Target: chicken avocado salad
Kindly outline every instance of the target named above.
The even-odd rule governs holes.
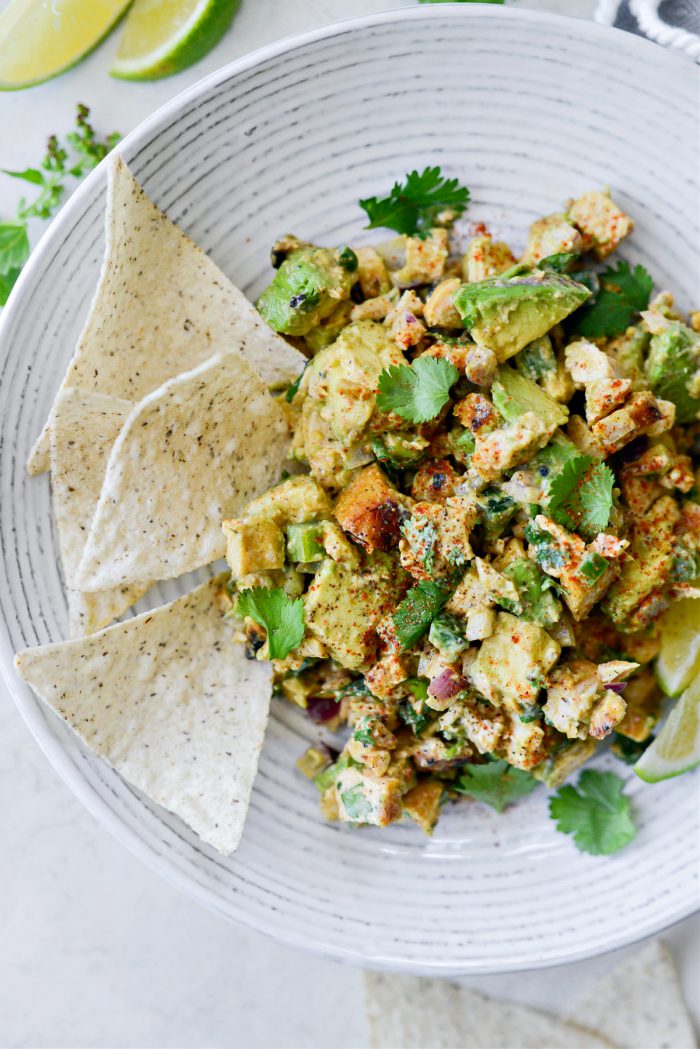
[[[650,743],[663,699],[654,672],[665,612],[678,600],[699,597],[700,316],[682,317],[668,291],[652,296],[652,279],[642,266],[605,262],[635,225],[606,191],[590,191],[532,224],[523,254],[478,226],[461,253],[455,224],[468,203],[468,191],[433,168],[411,174],[386,197],[360,201],[373,227],[389,227],[399,235],[371,246],[327,248],[285,235],[272,248],[274,276],[256,303],[264,320],[308,359],[302,375],[280,396],[292,435],[292,472],[223,523],[231,576],[222,597],[249,658],[272,662],[276,694],[306,710],[313,722],[346,733],[341,752],[319,742],[299,758],[298,767],[317,786],[327,819],[384,827],[407,815],[430,834],[446,802],[467,796],[500,808],[538,786],[558,788],[610,738],[618,758],[633,764]],[[551,805],[552,815],[566,823],[561,790]],[[586,771],[578,781],[585,800],[586,777],[612,775]],[[623,826],[616,848],[630,837]]]

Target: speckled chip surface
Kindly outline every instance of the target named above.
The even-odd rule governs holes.
[[[16,669],[33,690],[77,732],[81,739],[139,790],[180,817],[206,842],[225,855],[233,852],[240,840],[267,720],[271,693],[270,665],[246,659],[243,646],[232,641],[232,625],[221,615],[216,596],[224,577],[218,577],[171,603],[87,637],[25,650],[16,655]]]
[[[197,368],[169,381],[133,408],[111,451],[100,498],[76,579],[79,589],[91,592],[130,584],[143,579],[165,579],[178,576],[222,557],[226,546],[220,523],[277,480],[288,449],[288,429],[281,409],[252,369],[238,354],[217,355]]]
[[[444,980],[368,972],[365,976],[366,1005],[373,1049],[508,1049],[586,1049],[610,1049],[612,1044],[603,1037],[539,1011],[509,1001],[494,999]]]
[[[240,352],[267,385],[283,384],[296,378],[306,359],[267,326],[251,303],[206,254],[158,209],[139,185],[120,156],[116,155],[110,171],[107,199],[105,255],[96,293],[62,384],[137,402],[170,378],[195,367],[217,352]],[[46,426],[29,457],[29,473],[39,473],[49,468],[48,435]]]
[[[110,450],[133,406],[131,402],[67,386],[59,392],[51,417],[51,475],[53,507],[67,593],[70,637],[77,637],[97,631],[117,618],[142,596],[150,584],[140,582],[92,593],[85,593],[75,588],[75,575],[81,559],[99,497]]]

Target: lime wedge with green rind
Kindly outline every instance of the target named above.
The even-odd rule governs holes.
[[[664,617],[661,638],[661,647],[656,663],[656,676],[665,695],[678,696],[694,677],[700,674],[700,598],[687,598],[673,604]]]
[[[114,26],[129,5],[130,0],[39,0],[12,0],[0,15],[0,90],[15,90],[35,85],[51,78],[74,66],[99,44]]]
[[[675,703],[662,729],[634,767],[635,771],[640,778],[652,784],[682,774],[700,764],[700,675],[697,675],[682,695]]]
[[[110,71],[113,77],[131,80],[152,80],[178,73],[198,61],[215,46],[227,30],[241,0],[135,0],[127,18],[119,45],[115,63]]]

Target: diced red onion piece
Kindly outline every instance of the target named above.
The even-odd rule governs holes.
[[[623,692],[625,688],[628,683],[627,681],[608,683],[605,687],[619,695]]]
[[[322,724],[331,720],[339,714],[340,708],[340,703],[333,699],[328,697],[321,697],[309,696],[307,700],[307,712],[312,721],[317,724]]]
[[[432,679],[428,688],[428,693],[437,699],[444,700],[451,698],[467,687],[467,680],[451,668],[446,668]]]

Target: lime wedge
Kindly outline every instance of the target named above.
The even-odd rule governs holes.
[[[0,90],[10,90],[24,88],[44,81],[66,70],[84,58],[107,34],[129,5],[130,0],[12,0],[0,16]]]
[[[660,652],[656,662],[656,673],[661,688],[669,696],[678,696],[694,677],[700,673],[700,599],[687,598],[673,604],[664,617],[662,631]]]
[[[227,30],[239,4],[239,0],[135,0],[126,22],[111,75],[122,79],[139,80],[155,79],[177,73],[196,62],[211,50]]]
[[[655,740],[647,749],[634,767],[635,772],[644,780],[651,783],[658,782],[680,774],[689,770],[700,764],[700,675],[698,675],[675,704],[667,720]]]

